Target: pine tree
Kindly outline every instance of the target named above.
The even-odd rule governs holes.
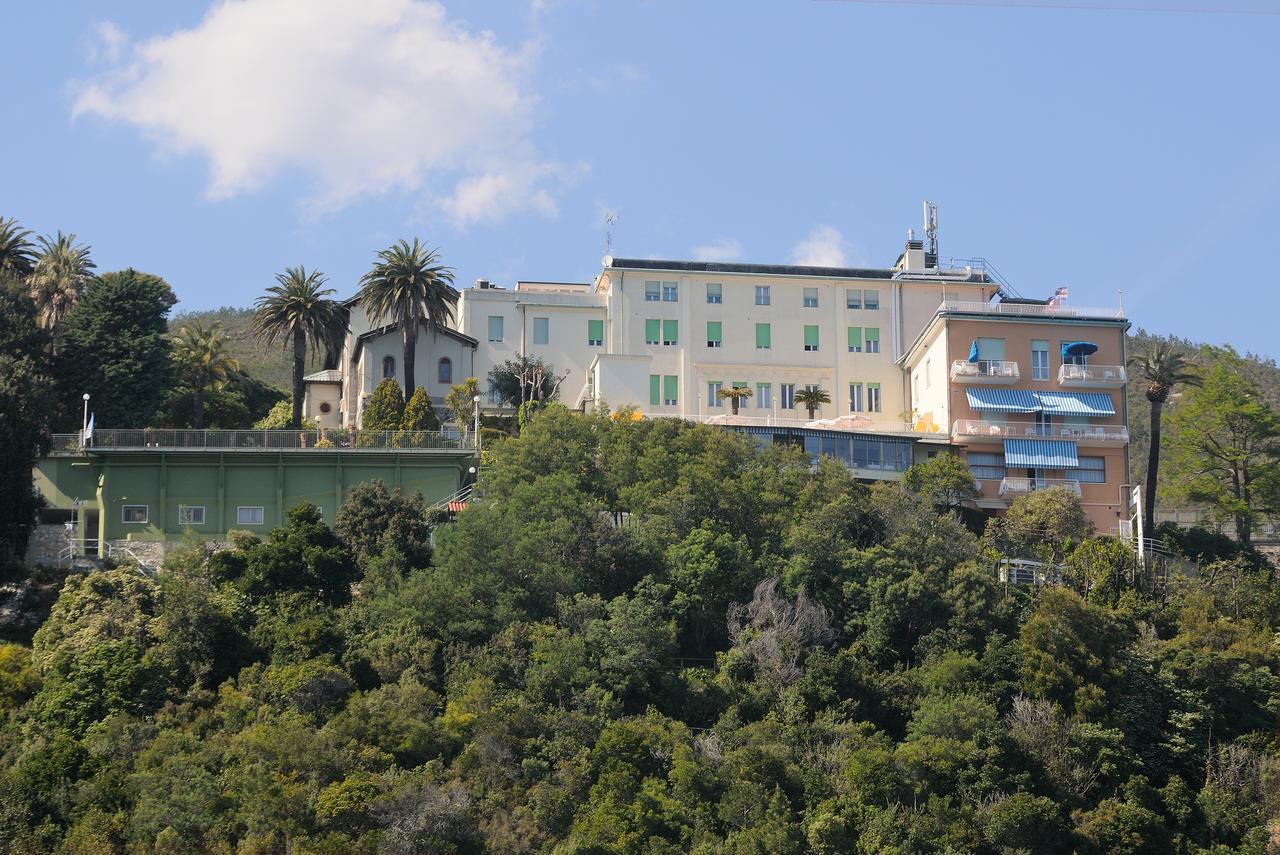
[[[413,431],[438,431],[440,427],[440,421],[434,410],[431,400],[424,387],[420,386],[413,393],[404,409],[402,424],[404,430]]]
[[[400,429],[405,412],[401,389],[395,379],[387,378],[380,382],[372,394],[370,400],[363,413],[361,425],[363,430],[382,431],[394,431]]]

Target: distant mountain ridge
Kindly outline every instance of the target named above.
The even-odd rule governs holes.
[[[212,310],[182,312],[172,317],[169,324],[171,330],[193,322],[198,322],[208,326],[216,322],[220,324],[226,339],[228,351],[237,359],[243,371],[283,391],[290,389],[290,356],[282,346],[268,350],[262,347],[254,335],[252,326],[254,310],[247,308],[223,307]]]

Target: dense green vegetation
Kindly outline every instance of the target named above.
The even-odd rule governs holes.
[[[193,324],[199,324],[205,327],[216,325],[221,329],[224,346],[231,357],[235,359],[243,372],[262,381],[279,390],[288,389],[290,385],[291,357],[280,348],[268,348],[261,343],[255,334],[253,326],[254,312],[252,308],[223,307],[218,309],[199,311],[178,311],[170,321],[170,330],[175,333],[181,327]],[[318,370],[319,359],[312,361],[311,366]]]
[[[1001,524],[977,536],[949,511],[959,479],[952,463],[934,463],[904,486],[857,484],[843,468],[702,425],[575,416],[553,404],[489,452],[480,501],[427,542],[422,503],[373,485],[350,497],[332,531],[304,504],[264,541],[245,535],[234,549],[212,555],[193,543],[153,581],[126,567],[70,579],[30,646],[0,647],[0,834],[12,852],[150,852],[962,853],[1267,853],[1267,821],[1279,820],[1280,589],[1274,568],[1253,553],[1208,535],[1178,542],[1204,563],[1200,578],[1158,585],[1115,540],[1092,538],[1075,498],[1055,489],[1021,500]],[[1036,590],[998,584],[993,565],[1000,552],[1060,561],[1063,584]]]

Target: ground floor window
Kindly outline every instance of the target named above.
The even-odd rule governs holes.
[[[206,506],[186,506],[180,505],[178,511],[178,521],[179,525],[204,525],[206,516]]]
[[[771,409],[773,405],[772,398],[772,388],[770,383],[759,383],[756,387],[756,393],[757,407],[760,409]]]
[[[795,384],[781,384],[780,389],[780,408],[789,410],[795,408]]]
[[[124,505],[122,511],[122,522],[132,524],[147,524],[149,508],[145,505]]]
[[[257,506],[242,506],[237,508],[237,525],[262,525],[264,521],[264,508]]]

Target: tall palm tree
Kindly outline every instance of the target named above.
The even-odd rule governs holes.
[[[794,400],[806,407],[810,421],[814,419],[817,408],[821,405],[832,402],[829,393],[819,387],[807,387],[795,393]]]
[[[722,401],[729,400],[732,413],[735,416],[739,414],[740,401],[752,397],[752,391],[746,387],[732,387],[730,388],[722,388],[716,392],[716,398]]]
[[[27,279],[32,297],[37,306],[41,326],[50,333],[51,351],[56,354],[61,343],[61,328],[66,316],[79,300],[85,288],[93,277],[92,271],[96,266],[90,256],[91,247],[76,243],[76,235],[59,232],[53,240],[44,235],[37,240],[40,247],[32,272]]]
[[[399,323],[402,332],[404,372],[404,395],[411,394],[415,386],[414,370],[417,340],[420,326],[424,324],[430,329],[442,328],[452,321],[459,294],[453,286],[454,269],[441,265],[438,250],[430,250],[415,237],[412,244],[402,239],[390,247],[377,253],[377,260],[371,270],[362,277],[357,299],[367,312],[372,324],[378,324],[389,320]]]
[[[26,277],[32,272],[35,262],[35,246],[29,239],[33,233],[21,227],[17,220],[0,218],[0,273],[7,272],[20,277]]]
[[[172,356],[179,380],[192,389],[193,417],[192,427],[200,430],[204,424],[204,396],[207,389],[221,387],[239,367],[238,361],[227,352],[220,325],[216,322],[207,328],[197,321],[183,326],[171,336]]]
[[[1146,387],[1145,395],[1151,406],[1149,455],[1146,476],[1146,499],[1144,507],[1144,536],[1153,536],[1156,505],[1157,484],[1161,442],[1161,428],[1162,410],[1175,388],[1180,385],[1199,386],[1202,381],[1182,352],[1178,351],[1168,341],[1156,340],[1135,356],[1131,363]]]
[[[256,301],[254,331],[267,347],[281,343],[292,352],[292,409],[291,426],[301,426],[304,391],[303,377],[308,344],[318,349],[327,347],[334,340],[346,335],[348,314],[345,306],[329,297],[335,290],[323,287],[327,280],[319,271],[308,272],[301,265],[276,275],[277,285],[268,288],[267,293]]]

